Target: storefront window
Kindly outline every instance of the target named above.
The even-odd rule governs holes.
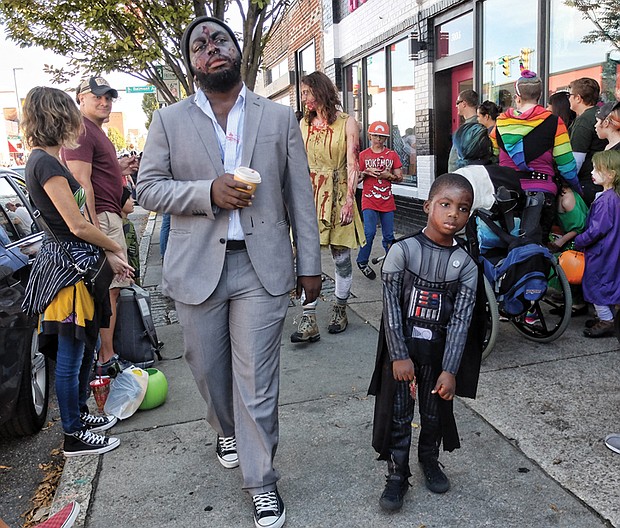
[[[369,124],[375,121],[386,121],[388,117],[387,114],[386,73],[385,58],[385,49],[380,51],[366,58],[367,84],[367,112]]]
[[[515,3],[502,0],[487,0],[483,5],[483,89],[480,95],[480,101],[491,100],[505,109],[512,106],[512,98],[514,90],[514,83],[520,76],[521,66],[525,69],[537,71],[537,55],[540,50],[536,50],[538,19],[538,0],[521,0]],[[527,17],[522,15],[528,13]]]
[[[450,56],[473,48],[473,13],[470,12],[466,14],[449,21],[437,27],[436,41],[437,43],[436,58],[438,59]]]
[[[415,177],[416,173],[416,154],[414,80],[414,70],[413,65],[408,56],[408,44],[406,39],[390,46],[391,58],[391,82],[392,86],[391,97],[392,118],[391,123],[392,147],[398,154],[403,165],[403,173],[405,177],[405,182],[416,183]]]
[[[572,80],[583,77],[589,77],[598,81],[601,86],[601,95],[604,101],[614,100],[614,94],[620,75],[620,55],[610,43],[600,41],[589,43],[582,42],[584,36],[595,28],[592,22],[583,18],[581,13],[575,8],[567,6],[564,0],[552,0],[550,47],[550,64],[549,87],[550,93],[567,88]]]
[[[354,117],[361,127],[363,123],[362,86],[362,72],[361,61],[359,61],[345,68],[344,72],[345,78],[345,94],[344,107],[349,114]]]

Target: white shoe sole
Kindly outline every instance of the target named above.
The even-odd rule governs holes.
[[[258,520],[254,519],[255,527],[258,528],[280,528],[284,525],[286,518],[286,509],[284,508],[281,516],[277,519],[271,524],[260,524]]]
[[[232,469],[238,467],[239,465],[239,460],[237,456],[237,459],[232,461],[228,461],[222,458],[218,455],[217,454],[217,458],[220,464],[224,467],[228,469]]]

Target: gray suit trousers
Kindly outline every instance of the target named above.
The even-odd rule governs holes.
[[[279,476],[273,465],[279,438],[278,411],[280,350],[283,327],[290,295],[270,296],[262,286],[245,250],[237,251],[227,251],[222,274],[216,289],[206,301],[197,306],[176,302],[179,320],[183,327],[185,342],[185,355],[200,392],[207,404],[207,420],[217,433],[223,436],[236,436],[240,465],[243,477],[243,488],[252,495],[274,490]]]

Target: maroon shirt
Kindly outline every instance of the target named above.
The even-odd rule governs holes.
[[[85,116],[83,119],[84,129],[78,140],[79,147],[73,150],[62,148],[62,158],[66,161],[80,161],[92,164],[91,181],[95,198],[96,214],[103,212],[112,212],[121,215],[121,199],[123,187],[123,177],[114,146],[103,130]]]

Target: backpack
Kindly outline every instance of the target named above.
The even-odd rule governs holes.
[[[549,272],[554,257],[548,249],[525,238],[516,237],[507,233],[494,223],[489,215],[479,210],[478,215],[489,228],[494,232],[507,248],[505,256],[497,260],[488,258],[484,256],[480,257],[485,275],[492,285],[501,310],[510,315],[516,316],[525,313],[533,303],[540,300],[545,294],[547,290]]]
[[[125,288],[121,288],[116,306],[117,314],[114,335],[114,350],[121,358],[143,369],[150,367],[155,363],[155,359],[163,360],[160,351],[161,346],[158,340],[151,312],[150,293],[137,285]]]

